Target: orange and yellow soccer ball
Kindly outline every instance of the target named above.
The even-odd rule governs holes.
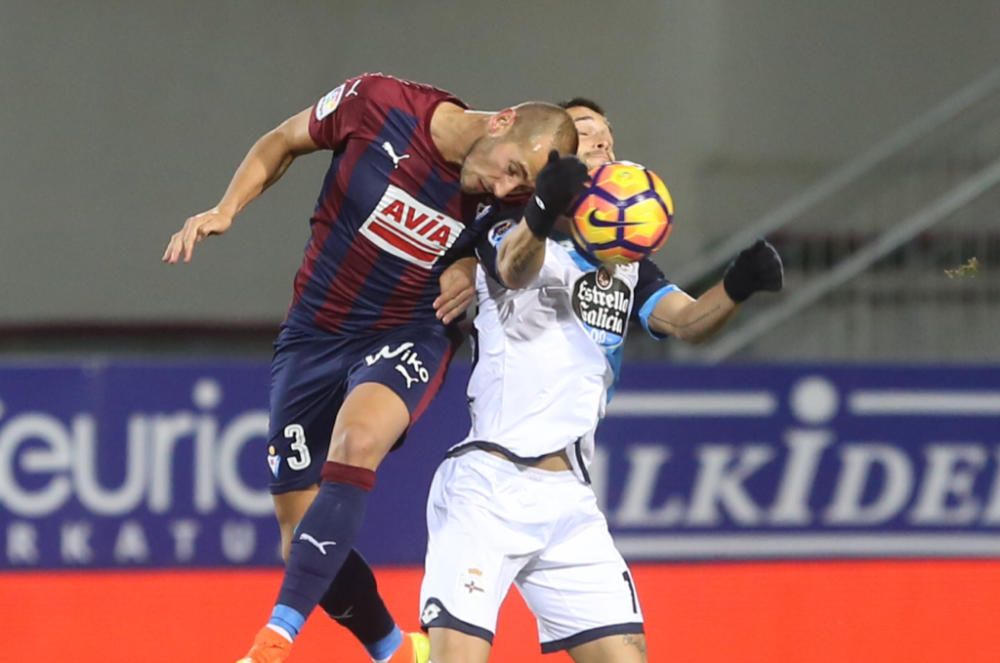
[[[571,209],[571,236],[578,251],[595,264],[621,264],[637,261],[650,255],[663,246],[671,232],[674,209],[670,193],[661,179],[654,173],[641,165],[626,161],[614,161],[602,165],[590,172],[591,182]]]

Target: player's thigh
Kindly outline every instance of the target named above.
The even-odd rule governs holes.
[[[270,473],[270,492],[275,495],[310,489],[319,484],[323,463],[327,457],[334,420],[343,400],[350,368],[339,345],[326,339],[304,338],[285,328],[279,336],[271,366],[271,378],[267,462]]]
[[[437,663],[487,663],[491,650],[491,644],[483,639],[448,628],[430,628],[428,632],[430,640],[432,662]]]
[[[329,456],[332,461],[375,469],[387,452],[400,444],[410,424],[416,421],[440,388],[455,348],[454,340],[439,326],[394,329],[373,339],[351,368],[346,388],[347,394],[334,425]]]
[[[287,561],[290,548],[295,529],[312,503],[318,491],[318,486],[313,486],[304,489],[273,495],[276,516],[278,521],[281,535],[281,550],[282,558]]]
[[[538,619],[539,636],[544,652],[568,650],[611,636],[639,635],[643,633],[643,618],[637,592],[630,571],[608,532],[606,520],[596,505],[596,499],[589,487],[579,484],[563,487],[553,499],[572,506],[544,551],[517,577],[517,585],[529,607]]]
[[[425,629],[443,629],[465,634],[491,645],[495,632],[498,612],[514,579],[535,550],[541,549],[542,542],[535,532],[522,530],[514,519],[506,518],[501,497],[494,488],[506,489],[504,478],[491,473],[491,467],[466,463],[474,453],[489,456],[483,452],[473,452],[462,457],[446,459],[435,473],[427,503],[428,545],[420,594],[421,624]],[[432,644],[432,661],[438,659]]]
[[[647,663],[647,657],[645,636],[641,634],[623,634],[608,636],[568,649],[568,653],[576,663]]]
[[[406,404],[396,392],[379,382],[372,381],[361,383],[351,389],[340,408],[334,423],[328,456],[331,461],[374,470],[400,438],[405,434],[410,422],[410,414]]]

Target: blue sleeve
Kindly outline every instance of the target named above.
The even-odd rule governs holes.
[[[475,253],[480,265],[496,281],[503,284],[498,271],[497,258],[500,244],[503,238],[520,220],[522,213],[521,208],[503,207],[499,207],[488,211],[477,221],[475,230],[476,236]]]
[[[658,302],[666,295],[672,292],[680,291],[679,287],[669,281],[655,263],[648,259],[643,259],[639,264],[639,273],[635,291],[635,303],[633,307],[633,318],[640,323],[647,333],[654,339],[661,340],[668,337],[649,329],[649,319]]]

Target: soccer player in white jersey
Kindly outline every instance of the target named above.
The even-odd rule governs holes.
[[[717,330],[747,297],[759,290],[780,290],[782,283],[781,261],[774,248],[762,240],[739,254],[721,282],[695,300],[670,282],[651,261],[595,269],[560,235],[556,219],[571,199],[548,194],[553,188],[563,193],[579,180],[584,166],[570,157],[557,161],[553,154],[548,168],[552,181],[539,174],[535,200],[524,210],[494,209],[482,214],[476,279],[479,308],[473,331],[475,363],[468,387],[472,426],[467,438],[453,447],[435,475],[427,508],[429,540],[421,598],[423,628],[429,629],[433,663],[485,663],[489,658],[498,610],[511,584],[516,584],[536,618],[543,653],[566,650],[576,663],[637,663],[647,661],[641,607],[629,569],[613,542],[589,482],[588,465],[593,454],[594,432],[615,379],[627,321],[638,321],[653,337],[699,341]],[[591,168],[614,158],[612,137],[605,115],[595,103],[578,99],[564,105],[574,118],[580,136],[579,157]],[[596,307],[607,309],[585,319],[579,313]]]

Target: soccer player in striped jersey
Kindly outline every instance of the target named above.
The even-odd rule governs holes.
[[[324,148],[333,155],[310,221],[311,235],[294,282],[293,298],[275,345],[270,398],[270,428],[266,454],[286,563],[285,576],[272,615],[243,661],[266,663],[286,660],[295,637],[317,603],[353,631],[375,661],[426,661],[426,642],[422,635],[403,636],[380,599],[371,570],[353,547],[378,465],[424,410],[441,385],[456,342],[447,325],[472,298],[469,257],[458,267],[459,234],[486,200],[529,194],[550,150],[574,154],[578,141],[569,114],[555,105],[532,101],[495,112],[473,111],[453,95],[433,87],[374,73],[349,79],[260,138],[248,152],[218,205],[189,219],[169,241],[162,260],[170,264],[189,261],[198,242],[229,230],[236,214],[282,176],[295,158]]]
[[[498,206],[480,219],[477,282],[478,312],[473,333],[475,362],[468,389],[472,426],[466,438],[452,448],[434,476],[427,507],[429,538],[421,596],[421,623],[429,632],[434,663],[485,663],[489,658],[498,610],[512,584],[516,584],[537,620],[543,653],[567,651],[576,663],[643,663],[647,660],[642,611],[630,571],[615,546],[590,485],[588,467],[594,451],[594,433],[617,377],[628,321],[636,322],[657,339],[671,336],[696,343],[717,331],[751,293],[782,288],[780,256],[764,241],[740,253],[720,283],[695,300],[669,281],[652,261],[613,266],[593,266],[574,249],[557,217],[571,199],[547,197],[551,176],[560,173],[547,167],[538,178],[536,195],[544,204],[523,209]],[[613,137],[600,106],[578,98],[566,104],[579,132],[579,157],[590,170],[614,158]]]

